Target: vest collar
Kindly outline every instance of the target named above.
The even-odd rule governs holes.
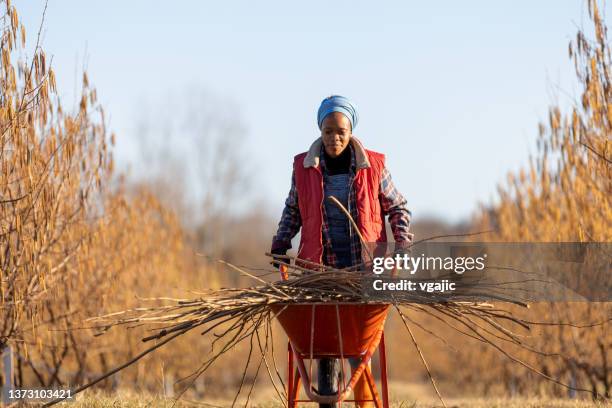
[[[366,151],[362,144],[355,136],[351,136],[349,143],[351,143],[355,153],[355,160],[356,170],[358,170],[371,167],[370,165]],[[304,168],[313,167],[318,167],[320,162],[320,154],[322,143],[322,138],[320,137],[311,144],[303,163]]]

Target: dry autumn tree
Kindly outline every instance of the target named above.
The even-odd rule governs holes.
[[[510,174],[508,187],[500,188],[501,204],[483,212],[482,224],[494,227],[497,232],[493,240],[512,242],[612,242],[612,92],[612,60],[606,25],[603,20],[596,0],[588,0],[587,4],[594,38],[590,39],[581,29],[569,46],[569,56],[573,60],[578,81],[583,88],[579,99],[566,115],[555,105],[549,110],[548,125],[541,124],[537,155],[526,171],[521,171],[518,175]],[[580,329],[567,325],[543,327],[539,337],[535,337],[538,346],[545,348],[553,355],[553,359],[528,353],[523,356],[545,371],[576,385],[590,387],[593,397],[602,396],[609,398],[612,394],[612,337],[609,332],[612,309],[609,302],[592,302],[579,304],[555,303],[535,305],[530,313],[542,319],[559,322],[605,322],[600,325]],[[511,386],[533,390],[540,381],[522,370],[506,368]],[[598,285],[610,285],[609,271],[588,278]],[[562,390],[555,388],[552,393],[563,396]]]
[[[133,307],[137,294],[156,295],[166,294],[179,282],[187,287],[201,287],[210,274],[193,251],[186,248],[186,235],[177,216],[159,201],[146,185],[131,185],[128,192],[124,183],[113,178],[113,163],[110,148],[114,141],[105,128],[103,111],[96,103],[96,91],[89,85],[87,76],[83,74],[83,92],[76,112],[66,113],[56,99],[55,78],[49,61],[37,40],[31,60],[26,57],[25,30],[14,7],[6,0],[0,0],[1,13],[0,121],[0,265],[0,352],[9,345],[14,352],[16,384],[50,386],[85,382],[136,352],[139,346],[138,338],[127,339],[121,334],[97,338],[88,330],[81,330],[81,319],[99,314],[101,309]],[[161,353],[140,366],[138,371],[123,375],[122,382],[157,390],[158,376],[144,374],[163,370],[166,377],[185,375],[192,362],[188,359],[170,358]],[[185,345],[185,349],[203,352],[205,345],[198,340]]]
[[[96,92],[89,87],[86,74],[83,78],[83,90],[78,110],[73,113],[64,112],[55,95],[55,77],[49,60],[39,45],[40,32],[31,58],[18,58],[25,49],[26,33],[15,8],[6,0],[0,2],[3,14],[2,19],[0,81],[0,223],[0,350],[8,344],[22,341],[24,332],[34,330],[46,300],[54,296],[58,288],[68,285],[72,277],[83,272],[81,261],[89,243],[92,219],[96,216],[96,196],[102,189],[102,182],[112,170],[112,161],[107,151],[107,139],[102,110],[96,106]]]

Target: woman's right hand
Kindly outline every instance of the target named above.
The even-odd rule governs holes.
[[[281,266],[285,266],[279,262],[283,262],[288,263],[286,258],[276,257],[273,255],[278,255],[285,256],[287,252],[287,248],[278,248],[270,251],[270,252],[273,256],[273,260],[272,263],[273,267],[278,269],[281,270]]]

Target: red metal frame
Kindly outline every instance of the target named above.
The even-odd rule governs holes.
[[[364,376],[373,397],[370,401],[374,402],[376,408],[389,408],[388,398],[387,367],[384,337],[384,325],[389,305],[378,304],[279,304],[272,306],[277,318],[283,327],[289,338],[288,347],[288,377],[287,384],[288,408],[296,408],[299,402],[333,403],[338,402],[358,402],[353,399],[347,399],[360,377]],[[340,387],[336,395],[320,395],[313,388],[304,363],[304,359],[331,358],[340,358],[344,367],[344,359],[350,357],[361,357],[361,363],[353,372],[347,386]],[[377,348],[379,352],[382,399],[378,393],[373,375],[368,365]],[[298,399],[301,382],[308,399]]]

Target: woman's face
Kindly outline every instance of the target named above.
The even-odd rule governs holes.
[[[321,133],[322,138],[326,153],[331,157],[334,158],[340,155],[348,145],[352,133],[350,120],[343,114],[339,112],[333,112],[326,116],[322,124]]]

